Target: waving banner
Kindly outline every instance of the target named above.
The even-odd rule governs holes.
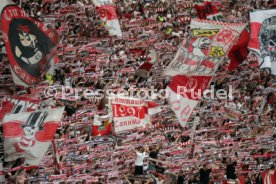
[[[29,112],[34,111],[37,109],[40,102],[40,100],[32,99],[24,97],[18,96],[10,97],[6,96],[3,101],[2,103],[2,107],[0,110],[0,122],[2,121],[3,117],[7,114],[15,114],[25,112]]]
[[[5,175],[3,167],[4,157],[3,141],[2,128],[1,126],[0,129],[0,183],[5,183]]]
[[[191,75],[208,76],[212,76],[218,67],[220,63],[228,59],[227,55],[232,47],[237,42],[241,32],[245,29],[245,24],[241,23],[227,23],[215,21],[207,20],[192,19],[191,24],[191,35],[189,40],[185,43],[181,45],[174,59],[166,69],[164,74],[169,76],[182,75]]]
[[[148,122],[148,111],[146,102],[144,100],[132,98],[122,97],[114,97],[111,101],[114,124],[114,128],[116,133],[120,132],[134,129],[140,127],[145,127]]]
[[[139,68],[136,72],[136,75],[142,77],[146,78],[152,67],[155,63],[157,61],[158,57],[157,51],[153,49],[152,48],[149,52],[149,53],[146,60]]]
[[[113,0],[93,0],[93,1],[97,7],[96,8],[101,20],[105,22],[105,27],[109,32],[110,36],[115,36],[122,37],[122,32],[120,26],[119,21],[116,14],[114,5],[112,1]]]
[[[3,0],[0,5],[1,17],[1,27],[6,48],[10,64],[14,82],[19,85],[27,87],[38,83],[42,80],[42,76],[49,70],[53,64],[52,54],[56,45],[58,40],[58,36],[56,32],[48,27],[42,23],[34,19],[29,17],[27,13],[19,7],[15,5],[9,0]]]
[[[101,116],[97,114],[95,114],[94,117],[94,122],[92,128],[92,135],[95,136],[104,136],[109,134],[110,132],[111,134],[112,126],[111,120],[112,118],[112,114],[108,114],[108,115]]]
[[[270,10],[260,10],[253,12],[250,13],[250,27],[251,31],[249,45],[248,43],[248,48],[252,51],[254,51],[260,59],[259,60],[261,69],[262,68],[269,68],[272,70],[272,74],[276,76],[276,36],[276,32],[275,28],[276,24],[276,12],[275,8]]]
[[[57,109],[49,110],[44,110],[33,112],[28,112],[16,114],[8,115],[5,116],[3,122],[3,129],[5,161],[13,161],[19,158],[25,158],[25,163],[32,165],[38,165],[43,158],[47,151],[55,134],[63,114],[64,108]]]
[[[179,122],[182,127],[185,127],[188,121],[190,116],[200,100],[201,100],[204,90],[208,87],[212,77],[206,76],[182,76],[178,75],[178,76],[173,77],[172,81],[167,88],[169,96],[169,102],[171,106],[172,109],[176,115]]]
[[[212,76],[222,61],[225,61],[225,58],[213,57],[199,56],[192,53],[189,53],[187,49],[185,47],[181,46],[178,51],[174,59],[166,69],[163,74],[170,76],[181,75],[199,75]]]

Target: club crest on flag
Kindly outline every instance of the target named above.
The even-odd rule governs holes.
[[[37,20],[31,18],[21,9],[17,6],[13,5],[7,5],[1,13],[1,22],[5,45],[6,47],[13,75],[19,82],[15,82],[24,86],[29,86],[37,83],[41,81],[41,77],[50,67],[50,63],[51,55],[56,44],[58,39],[56,32]]]
[[[47,150],[56,132],[58,125],[58,123],[61,119],[64,109],[63,107],[59,109],[51,110],[46,110],[8,115],[5,116],[3,122],[4,151],[5,153],[5,161],[11,161],[24,157],[27,163],[32,165],[36,165],[40,162]]]

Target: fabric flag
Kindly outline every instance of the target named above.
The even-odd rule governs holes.
[[[103,136],[107,135],[111,133],[112,127],[111,119],[112,115],[110,114],[103,116],[101,116],[97,114],[95,114],[94,117],[94,122],[92,126],[92,135],[95,136]]]
[[[227,68],[231,71],[232,71],[237,67],[245,60],[249,53],[249,49],[248,51],[247,47],[249,40],[249,32],[246,30],[244,30],[241,34],[241,35],[237,44],[233,46],[228,55],[231,61],[229,67]]]
[[[209,85],[210,81],[211,81],[212,77],[208,76],[182,76],[178,75],[174,77],[173,77],[172,81],[168,86],[169,102],[172,108],[172,109],[176,115],[179,122],[182,127],[185,127],[193,110],[201,99],[204,91]]]
[[[135,129],[136,128],[145,128],[149,122],[148,117],[148,111],[146,102],[143,100],[135,98],[121,97],[114,97],[111,99],[112,113],[113,113],[114,127],[115,133],[131,130]]]
[[[105,22],[105,27],[109,32],[110,36],[115,36],[122,37],[122,32],[120,26],[119,21],[117,17],[114,5],[112,1],[113,0],[93,0],[93,1],[96,6],[97,11],[101,19],[101,20]]]
[[[3,167],[4,157],[3,141],[3,139],[2,130],[0,130],[0,183],[5,183],[5,175]],[[1,127],[0,128],[2,129]]]
[[[48,110],[44,110],[33,112],[28,112],[16,114],[7,115],[4,117],[3,124],[4,150],[4,157],[5,161],[13,161],[19,158],[25,158],[25,163],[32,165],[38,165],[43,158],[47,151],[53,139],[64,111],[64,108],[57,108],[59,109]]]
[[[151,49],[149,54],[146,60],[139,68],[136,73],[136,75],[141,77],[146,78],[152,67],[157,60],[158,57],[157,54],[156,50],[152,49]]]
[[[191,36],[186,45],[186,40],[180,47],[174,59],[166,69],[163,74],[170,76],[181,75],[193,75],[208,76],[212,76],[220,64],[222,62],[228,60],[227,56],[229,52],[233,45],[237,42],[241,32],[245,29],[245,24],[241,23],[233,24],[235,23],[228,23],[206,20],[192,19],[191,24]]]
[[[275,169],[273,170],[269,170],[262,173],[262,178],[263,184],[276,184],[276,171]]]
[[[13,77],[15,84],[27,87],[41,82],[43,74],[47,73],[47,71],[51,69],[53,64],[52,54],[53,54],[55,46],[58,41],[58,36],[56,32],[48,27],[42,23],[34,19],[29,17],[27,13],[25,12],[19,7],[15,5],[9,0],[2,0],[0,5],[1,19],[1,27],[6,48],[10,64]]]
[[[273,75],[276,75],[276,28],[275,30],[276,22],[276,9],[273,9],[269,10],[260,10],[253,12],[250,13],[250,27],[251,31],[249,45],[248,43],[248,48],[252,51],[256,53],[259,58],[260,69],[261,68],[270,68],[272,72]]]
[[[194,7],[197,13],[198,18],[202,19],[206,19],[209,17],[207,16],[213,15],[218,13],[218,10],[216,6],[211,3],[213,2],[198,2],[200,3],[195,3]]]
[[[157,103],[151,101],[147,101],[148,110],[148,114],[151,115],[153,115],[161,112],[162,110],[159,104],[155,104]]]
[[[7,95],[2,102],[2,107],[0,110],[0,122],[2,121],[3,117],[7,114],[13,114],[25,112],[29,112],[37,110],[40,100],[32,99],[20,96],[8,97]]]

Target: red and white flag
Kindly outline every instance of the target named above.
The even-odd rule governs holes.
[[[148,56],[147,57],[146,61],[140,66],[136,73],[136,75],[142,77],[146,78],[152,67],[157,60],[158,58],[156,50],[152,49],[151,49]]]
[[[167,88],[169,96],[169,102],[171,105],[172,109],[175,113],[179,122],[182,127],[185,127],[188,121],[190,116],[200,100],[205,89],[208,87],[212,77],[208,76],[182,76],[178,75],[178,76],[173,77],[172,81]]]
[[[1,27],[6,48],[9,60],[14,82],[15,84],[28,87],[36,84],[42,81],[42,76],[50,70],[52,70],[53,62],[53,55],[55,47],[58,41],[58,36],[56,32],[37,20],[29,17],[29,16],[26,12],[9,0],[2,0],[0,5],[1,19]]]
[[[152,101],[147,101],[148,110],[148,114],[151,115],[153,115],[161,112],[162,110],[159,104],[156,103]]]
[[[113,0],[93,0],[93,1],[96,6],[97,11],[101,19],[101,20],[105,22],[105,27],[109,32],[110,36],[115,36],[122,37],[122,32],[120,26],[119,21],[117,17],[114,5],[112,1]]]
[[[218,13],[219,12],[217,8],[217,5],[215,5],[211,2],[202,2],[204,1],[198,3],[194,3],[194,7],[196,11],[198,18],[203,19],[207,19],[210,15],[214,15]],[[210,20],[214,20],[216,19],[212,19]]]
[[[276,32],[275,25],[276,27],[276,9],[272,9],[270,10],[261,10],[255,11],[250,13],[250,27],[251,31],[250,40],[248,46],[249,49],[254,52],[259,56],[259,63],[261,68],[269,68],[272,70],[272,74],[276,76],[276,40],[275,36]]]
[[[44,110],[33,112],[28,112],[16,114],[6,115],[3,120],[3,124],[4,150],[4,157],[5,161],[13,161],[19,158],[25,158],[25,163],[32,165],[38,165],[43,158],[47,151],[53,139],[64,111],[64,108],[57,108],[59,109],[48,110]]]
[[[275,169],[273,170],[269,170],[262,173],[262,178],[263,184],[276,184],[276,171]]]
[[[94,122],[92,126],[92,135],[95,136],[104,136],[110,134],[112,129],[112,115],[110,112],[110,114],[102,116],[98,115],[99,114],[94,114]]]
[[[5,183],[5,175],[3,165],[4,159],[4,155],[3,142],[3,138],[2,131],[0,131],[0,183]]]
[[[2,121],[3,117],[7,114],[13,114],[25,112],[29,112],[37,110],[40,100],[27,98],[21,96],[17,96],[11,97],[6,96],[3,101],[2,103],[2,107],[0,110],[0,122]]]
[[[148,114],[148,110],[146,102],[143,100],[135,98],[121,97],[113,97],[111,100],[112,109],[114,124],[115,133],[131,130],[135,129],[136,128],[145,128],[147,125],[149,121]]]

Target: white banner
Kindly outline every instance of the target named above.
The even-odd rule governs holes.
[[[59,109],[48,110],[44,110],[33,112],[29,112],[16,114],[6,115],[3,120],[3,131],[4,143],[5,161],[13,161],[19,158],[25,158],[25,163],[32,165],[38,165],[43,158],[47,151],[55,134],[59,124],[59,122],[63,116],[64,108],[57,108]]]
[[[115,133],[126,131],[141,127],[145,127],[148,123],[148,109],[145,101],[140,99],[131,98],[125,97],[115,97],[111,99],[112,110],[114,122],[114,125]]]

